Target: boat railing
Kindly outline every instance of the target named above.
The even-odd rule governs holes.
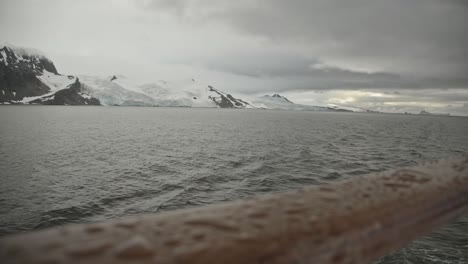
[[[288,192],[278,193],[222,204],[85,224],[73,224],[7,236],[0,239],[0,259],[2,263],[156,263],[160,264],[193,263],[207,264],[234,263],[250,264],[259,263],[277,264],[284,263],[370,263],[418,238],[467,213],[468,209],[468,156],[454,159],[431,162],[416,166],[356,177],[323,185],[311,186]]]

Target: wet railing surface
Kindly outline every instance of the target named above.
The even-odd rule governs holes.
[[[419,166],[363,176],[327,185],[314,186],[284,193],[273,194],[236,202],[158,214],[112,220],[99,223],[65,226],[5,237],[0,240],[0,262],[5,263],[157,263],[165,264],[184,263],[242,263],[247,264],[252,263],[370,263],[415,239],[468,212],[468,157],[428,163]]]

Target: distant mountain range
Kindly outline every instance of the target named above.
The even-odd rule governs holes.
[[[448,113],[432,113],[425,110],[423,110],[418,114],[421,115],[429,115],[444,116],[450,116],[450,114]]]
[[[334,106],[316,106],[296,104],[285,97],[277,94],[248,98],[239,98],[224,92],[206,83],[201,83],[191,78],[173,82],[161,80],[151,83],[141,83],[120,75],[109,76],[105,77],[65,75],[59,73],[52,61],[45,56],[36,51],[5,46],[0,49],[0,104],[34,104],[57,105],[90,105],[125,106],[160,106],[195,107],[246,108],[294,110],[325,111],[340,111],[363,112],[363,109]]]

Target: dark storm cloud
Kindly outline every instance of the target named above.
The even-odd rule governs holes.
[[[328,66],[317,59],[309,59],[295,55],[291,56],[287,54],[266,54],[262,52],[256,54],[237,54],[225,55],[223,60],[218,60],[215,58],[204,61],[205,67],[216,70],[220,70],[234,74],[247,76],[257,78],[269,78],[285,80],[289,80],[289,85],[285,85],[275,88],[279,91],[297,90],[348,89],[377,88],[410,89],[441,88],[466,88],[468,83],[468,78],[458,77],[447,78],[443,76],[439,77],[417,76],[406,75],[398,73],[382,72],[369,72],[350,70],[332,66]],[[254,93],[257,91],[250,91]]]
[[[407,75],[399,73],[383,72],[368,72],[345,69],[328,65],[318,59],[307,58],[290,52],[264,51],[247,52],[243,51],[229,54],[223,54],[223,59],[221,60],[217,57],[206,57],[201,59],[206,68],[228,72],[233,74],[261,79],[273,79],[279,83],[274,88],[277,92],[292,91],[320,90],[339,89],[345,90],[360,89],[417,89],[415,90],[430,88],[467,88],[468,78],[447,78],[443,76],[439,77],[415,76]],[[257,93],[262,89],[251,89],[248,87],[241,92],[250,93]]]
[[[261,75],[265,76],[308,75],[312,78],[309,82],[319,79],[320,86],[311,82],[310,89],[323,87],[323,82],[332,87],[335,79],[337,88],[357,88],[360,81],[365,87],[412,88],[439,87],[468,88],[468,1],[450,0],[353,0],[348,1],[326,0],[297,0],[293,1],[265,0],[214,1],[210,0],[174,1],[155,0],[146,2],[145,7],[156,10],[171,11],[181,19],[190,23],[208,24],[213,23],[222,23],[242,33],[267,39],[271,45],[283,46],[287,49],[294,49],[312,59],[297,58],[283,61],[284,57],[268,54],[271,58],[264,57],[239,63],[234,60],[214,60],[207,63],[209,67],[240,74],[254,76]],[[326,71],[319,69],[310,69],[310,65],[317,61],[330,62],[335,65]],[[384,73],[375,74],[358,70],[362,67]]]

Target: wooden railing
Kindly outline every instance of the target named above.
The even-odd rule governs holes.
[[[244,264],[265,263],[271,264],[288,263],[360,263],[371,263],[380,257],[403,246],[413,240],[468,212],[468,157],[434,162],[410,168],[406,168],[358,177],[327,185],[312,186],[289,192],[273,194],[246,200],[204,207],[81,225],[69,225],[6,237],[0,240],[0,263],[153,263],[164,264],[187,263],[207,264],[240,263]]]

